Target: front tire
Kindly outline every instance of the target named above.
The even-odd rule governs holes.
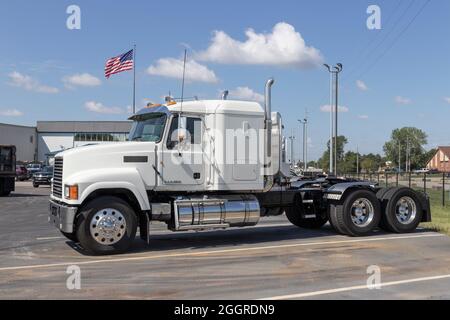
[[[137,218],[133,209],[123,200],[119,198],[111,196],[104,196],[90,201],[83,207],[81,212],[78,217],[76,227],[76,236],[83,248],[87,251],[94,254],[114,254],[126,251],[131,245],[136,235],[137,223]]]
[[[347,195],[341,202],[330,205],[330,221],[334,228],[340,233],[352,236],[363,236],[369,234],[375,228],[378,226],[381,219],[381,206],[374,192],[367,190],[356,190]]]
[[[33,187],[35,188],[39,188],[39,184],[35,183],[33,183]]]

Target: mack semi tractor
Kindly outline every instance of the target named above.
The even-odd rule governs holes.
[[[271,111],[271,88],[275,80],[271,79],[266,82],[264,107],[256,102],[228,100],[225,94],[222,100],[167,101],[162,105],[151,105],[140,110],[129,119],[134,121],[127,142],[79,147],[57,154],[54,163],[54,171],[49,210],[49,221],[69,239],[78,243],[90,254],[110,254],[124,252],[132,247],[138,228],[141,239],[150,242],[150,225],[152,221],[163,221],[171,231],[206,230],[254,226],[262,217],[285,214],[292,224],[301,228],[319,228],[329,222],[337,232],[351,236],[365,236],[380,227],[398,233],[414,231],[419,223],[431,220],[430,204],[426,194],[407,188],[380,188],[375,183],[331,177],[299,181],[291,180],[285,153],[285,144],[281,114]]]

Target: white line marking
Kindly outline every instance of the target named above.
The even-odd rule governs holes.
[[[184,252],[169,254],[120,258],[116,258],[96,260],[72,262],[67,262],[48,264],[7,267],[0,268],[0,271],[31,269],[47,268],[65,266],[76,264],[79,265],[86,265],[103,263],[107,263],[131,261],[149,260],[163,258],[187,257],[191,256],[212,255],[222,253],[229,253],[251,251],[257,251],[275,249],[289,248],[309,246],[324,245],[341,244],[350,243],[371,242],[389,240],[394,240],[435,237],[444,237],[445,235],[437,233],[430,233],[426,234],[416,235],[369,238],[363,238],[348,240],[341,240],[317,242],[296,243],[296,244],[275,245],[259,247],[252,247],[209,251],[191,252]]]
[[[59,239],[63,239],[63,237],[62,237],[56,236],[58,237],[39,237],[35,239],[40,241],[43,240],[48,240]]]
[[[336,293],[352,291],[357,290],[361,290],[365,289],[369,290],[367,284],[363,285],[347,287],[332,289],[317,291],[302,293],[286,295],[277,296],[259,299],[256,300],[276,300],[297,299],[316,296]],[[381,283],[380,286],[385,287],[398,285],[419,282],[429,281],[450,278],[450,274],[445,274],[447,275],[442,275],[410,279]]]

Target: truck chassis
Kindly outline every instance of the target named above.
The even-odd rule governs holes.
[[[125,252],[133,242],[138,226],[140,230],[140,237],[149,244],[150,241],[150,221],[164,221],[170,230],[174,231],[224,229],[230,227],[243,227],[256,225],[261,217],[286,214],[289,221],[300,228],[317,229],[329,222],[338,233],[350,236],[362,236],[370,234],[374,229],[380,227],[390,232],[401,233],[414,231],[419,223],[432,221],[429,200],[426,194],[406,187],[398,187],[382,188],[370,182],[345,179],[323,178],[322,179],[287,182],[277,181],[270,191],[259,193],[238,194],[228,193],[157,193],[149,192],[148,196],[151,203],[151,211],[141,211],[137,202],[131,195],[118,190],[110,190],[95,194],[80,207],[69,207],[54,201],[50,202],[50,219],[68,239],[78,242],[88,251],[94,254],[107,254]]]

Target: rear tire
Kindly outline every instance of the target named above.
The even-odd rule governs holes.
[[[106,254],[114,254],[124,252],[130,247],[135,237],[137,228],[137,218],[133,209],[123,200],[119,198],[111,196],[103,196],[89,202],[84,206],[77,219],[76,228],[76,236],[83,248],[90,253],[101,255]]]
[[[319,216],[315,218],[309,218],[307,219],[302,217],[303,210],[302,201],[300,196],[296,196],[292,207],[288,207],[285,211],[287,219],[295,226],[307,229],[318,229],[325,225],[328,219],[325,215],[325,217]]]
[[[423,211],[422,204],[417,193],[412,189],[404,187],[395,187],[385,194],[383,204],[384,213],[382,219],[382,225],[386,230],[397,233],[406,233],[413,232],[421,222]]]
[[[35,183],[33,183],[33,187],[35,188],[39,188],[39,184]]]
[[[368,234],[378,226],[381,218],[381,207],[376,195],[372,191],[366,190],[355,190],[346,196],[341,202],[330,205],[330,221],[335,229],[340,233],[352,236],[363,236]]]

